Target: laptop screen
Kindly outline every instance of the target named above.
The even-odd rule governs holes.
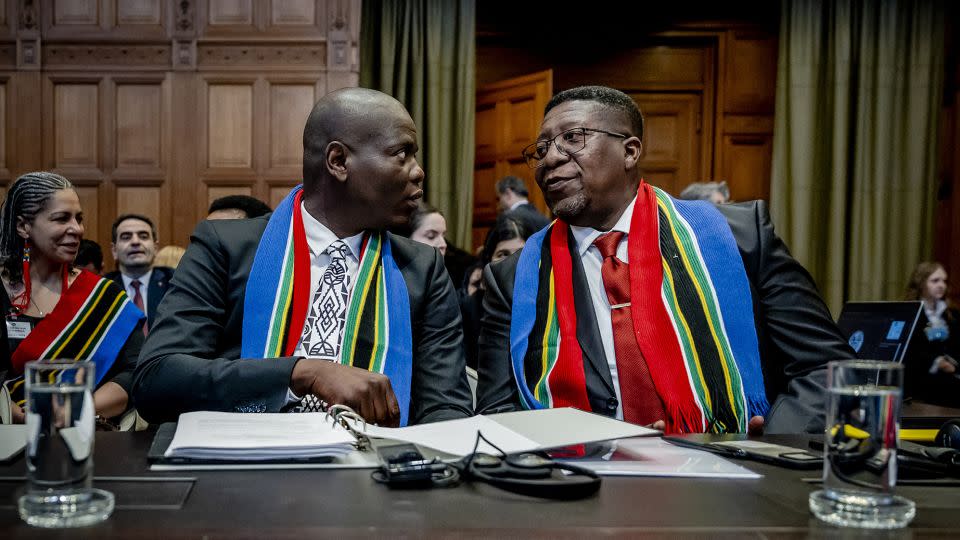
[[[907,351],[907,347],[915,330],[921,310],[921,302],[917,301],[907,302],[849,302],[845,304],[837,323],[846,338],[860,359],[882,360],[902,362]]]

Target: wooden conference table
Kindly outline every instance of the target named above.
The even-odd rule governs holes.
[[[453,488],[425,490],[392,490],[371,481],[368,470],[334,470],[150,472],[145,458],[153,433],[98,433],[96,441],[96,486],[115,492],[118,507],[107,522],[88,528],[61,530],[35,529],[20,521],[15,507],[25,467],[22,457],[0,470],[0,536],[5,538],[274,538],[355,537],[472,537],[563,538],[609,536],[625,537],[768,538],[845,537],[868,538],[960,538],[960,487],[899,487],[899,493],[917,502],[918,515],[909,529],[888,533],[836,529],[818,522],[808,511],[807,497],[817,486],[801,479],[819,476],[819,471],[795,471],[748,461],[739,463],[765,476],[752,480],[621,477],[605,477],[600,492],[590,499],[572,502],[545,501],[508,493],[486,485],[466,484]],[[807,443],[804,437],[769,436],[765,440],[802,447]]]

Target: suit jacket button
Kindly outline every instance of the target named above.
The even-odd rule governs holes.
[[[606,403],[608,409],[612,411],[616,410],[619,404],[618,400],[613,397],[609,397]]]

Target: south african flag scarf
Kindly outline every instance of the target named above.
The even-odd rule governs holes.
[[[628,248],[633,325],[637,343],[650,368],[651,377],[666,410],[667,432],[746,432],[749,417],[765,414],[769,407],[764,390],[749,282],[733,235],[723,215],[708,202],[675,200],[664,192],[641,181],[631,221]],[[510,340],[512,366],[522,405],[527,409],[570,406],[589,410],[582,353],[576,337],[576,316],[569,225],[560,220],[529,238],[519,257],[514,285]],[[620,388],[626,396],[630,389]]]
[[[12,368],[15,373],[23,373],[26,362],[39,359],[80,361],[85,360],[95,362],[95,383],[99,384],[110,369],[133,331],[146,316],[135,306],[121,286],[112,281],[82,270],[62,295],[54,310],[41,319],[11,355]],[[22,377],[7,382],[12,398],[19,404],[23,404]]]
[[[257,249],[245,291],[241,352],[242,358],[273,358],[293,355],[298,344],[310,303],[310,255],[301,213],[302,186],[297,186],[280,204],[271,216]],[[389,378],[401,409],[401,425],[407,425],[409,413],[412,363],[412,341],[409,299],[405,281],[393,257],[388,232],[367,232],[363,239],[359,267],[348,306],[340,360],[342,364],[384,374]]]

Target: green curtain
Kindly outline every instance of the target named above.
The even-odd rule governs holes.
[[[846,300],[899,299],[913,266],[931,255],[940,104],[943,86],[945,9],[944,2],[917,0],[785,0],[782,5],[771,188],[772,214],[780,232],[799,261],[810,270],[834,314]]]
[[[475,91],[475,0],[364,0],[362,8],[360,86],[377,89],[394,96],[406,106],[417,126],[421,151],[418,156],[426,174],[425,184],[426,200],[446,215],[449,240],[462,247],[468,245],[472,229]]]

